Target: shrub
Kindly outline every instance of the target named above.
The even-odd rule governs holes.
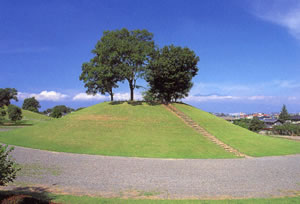
[[[16,178],[16,174],[20,169],[16,167],[16,163],[13,161],[9,155],[9,154],[13,149],[12,147],[10,148],[9,149],[7,145],[0,145],[0,186],[3,186],[10,182],[11,182]]]
[[[22,119],[22,110],[18,107],[14,105],[10,105],[12,104],[9,105],[7,110],[9,119],[15,122]]]
[[[251,121],[250,119],[237,119],[239,120],[234,120],[233,123],[234,124],[244,128],[249,129],[249,128]]]
[[[262,130],[265,126],[264,122],[259,120],[257,117],[254,117],[251,121],[250,123],[249,130],[257,132],[257,131]]]
[[[273,128],[273,132],[274,134],[285,135],[300,135],[300,125],[293,124],[289,123],[284,123],[286,124],[276,126]]]
[[[6,111],[0,108],[0,124],[2,124],[5,119],[4,116],[6,115]]]

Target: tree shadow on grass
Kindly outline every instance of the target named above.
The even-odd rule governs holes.
[[[2,191],[0,191],[0,203],[12,203],[25,204],[29,203],[38,204],[47,204],[54,203],[50,201],[56,198],[55,197],[54,195],[49,193],[47,189],[48,188],[38,187],[14,187],[10,190]]]
[[[119,105],[124,103],[126,101],[113,101],[108,104],[112,105]]]
[[[119,105],[127,102],[127,104],[134,106],[142,105],[146,103],[147,104],[153,106],[159,105],[163,104],[159,102],[155,102],[141,101],[113,101],[108,104],[113,105]]]

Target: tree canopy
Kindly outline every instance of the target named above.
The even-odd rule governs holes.
[[[254,117],[251,121],[250,123],[249,130],[257,132],[257,131],[262,130],[265,126],[264,122],[259,120],[259,119],[258,117]]]
[[[8,116],[10,120],[15,122],[22,119],[22,110],[18,107],[14,105],[10,104],[7,109]]]
[[[149,61],[154,50],[153,34],[145,30],[137,30],[129,31],[125,28],[121,29],[122,30],[104,31],[103,35],[91,52],[96,55],[90,61],[82,65],[82,73],[80,78],[85,84],[88,94],[95,94],[98,92],[102,94],[109,93],[113,101],[113,93],[112,89],[118,87],[117,83],[121,81],[127,80],[130,88],[130,100],[134,100],[134,89],[141,87],[136,84],[138,78],[143,78],[146,70],[146,65]]]
[[[193,84],[191,80],[197,73],[198,69],[197,65],[199,58],[193,51],[188,48],[184,48],[177,46],[172,45],[170,46],[166,46],[161,49],[157,51],[153,58],[153,60],[149,62],[148,69],[146,80],[149,84],[150,88],[148,92],[151,95],[161,101],[167,103],[186,97]]]
[[[22,109],[27,110],[34,112],[39,112],[39,110],[37,109],[41,108],[39,101],[36,100],[35,97],[30,97],[32,98],[26,98],[23,103],[22,108]]]
[[[281,112],[279,116],[279,121],[283,123],[291,118],[290,117],[290,116],[285,105],[283,105]]]
[[[17,94],[18,94],[16,89],[12,88],[3,88],[5,89],[0,88],[0,108],[4,107],[2,106],[6,106],[10,105],[10,100],[13,100],[18,101]]]
[[[51,113],[50,112],[50,116],[55,118],[59,118],[66,114],[71,112],[75,110],[74,109],[66,106],[64,105],[59,105],[54,107],[52,108],[54,109],[50,109]]]

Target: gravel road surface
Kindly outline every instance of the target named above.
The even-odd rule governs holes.
[[[63,153],[52,152],[19,147],[16,147],[12,154],[16,161],[22,165],[22,170],[13,185],[7,188],[12,188],[16,186],[42,186],[53,192],[74,194],[79,195],[90,195],[108,197],[140,197],[147,196],[159,198],[185,199],[192,198],[212,199],[231,198],[266,197],[274,197],[287,195],[291,195],[300,191],[300,155],[283,156],[243,159],[158,159],[117,157]]]

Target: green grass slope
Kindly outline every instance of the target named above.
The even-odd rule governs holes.
[[[46,116],[42,114],[37,113],[22,109],[22,120],[17,122],[17,125],[30,125],[37,124],[37,123],[46,121],[53,120],[53,118]],[[8,115],[6,114],[4,123],[10,123],[12,122],[8,119]]]
[[[251,156],[268,156],[279,155],[296,154],[300,153],[300,142],[288,140],[280,138],[276,138],[268,136],[260,135],[230,123],[224,120],[206,112],[191,106],[182,104],[172,104],[177,108],[189,116],[200,125],[210,133],[225,143],[237,149],[241,152]]]
[[[152,157],[173,158],[233,158],[235,156],[225,151],[194,131],[193,129],[185,125],[180,119],[160,105],[151,106],[144,103],[140,104],[129,104],[126,102],[113,105],[109,103],[101,103],[70,114],[60,119],[57,119],[27,127],[6,132],[0,132],[0,142],[9,144],[54,151],[104,155],[123,156]]]
[[[23,110],[22,108],[22,112],[23,116],[22,121],[27,124],[35,124],[41,122],[53,120],[53,118],[46,116],[42,114],[37,113],[26,110]]]

